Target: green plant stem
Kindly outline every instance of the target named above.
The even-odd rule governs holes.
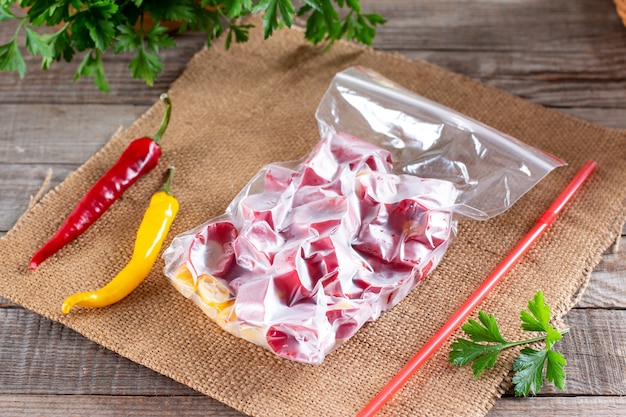
[[[504,344],[498,345],[492,345],[497,346],[502,350],[521,345],[525,345],[545,340],[548,335],[539,336],[534,338],[518,341],[512,342],[508,342]],[[569,333],[570,329],[566,328],[567,329],[557,330],[562,335]]]
[[[17,28],[12,39],[13,42],[16,42],[17,40],[18,35],[21,29],[26,25],[27,21],[27,17],[23,17],[25,18],[20,18],[20,23]]]

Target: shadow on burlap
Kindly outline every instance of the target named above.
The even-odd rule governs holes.
[[[134,185],[92,228],[33,272],[28,270],[29,256],[55,232],[76,202],[134,138],[156,130],[163,110],[158,103],[128,129],[114,136],[104,148],[24,214],[15,227],[0,240],[1,261],[0,295],[48,318],[59,321],[105,347],[253,416],[353,416],[365,405],[460,305],[518,241],[587,159],[594,158],[600,165],[589,181],[544,236],[484,302],[480,308],[496,314],[507,337],[519,337],[518,313],[537,290],[541,289],[559,320],[574,304],[600,257],[617,235],[625,217],[626,177],[626,132],[599,127],[557,113],[425,63],[338,42],[327,54],[306,43],[300,31],[284,30],[265,42],[257,29],[248,44],[234,46],[227,53],[220,46],[198,53],[169,91],[174,104],[171,123],[163,144],[164,154],[158,168]],[[118,272],[131,256],[135,232],[152,193],[159,189],[167,165],[178,167],[173,187],[182,207],[168,239],[221,213],[244,184],[266,163],[296,159],[308,153],[319,139],[314,111],[335,73],[353,65],[367,66],[405,87],[455,109],[568,161],[569,166],[555,170],[505,214],[487,222],[464,222],[440,266],[402,302],[375,322],[368,324],[318,366],[294,363],[273,356],[270,352],[223,332],[169,284],[161,271],[163,264],[160,260],[146,281],[128,298],[109,308],[97,310],[77,309],[66,317],[59,311],[63,299],[71,293],[100,287]],[[508,374],[515,352],[507,352],[494,368],[474,382],[470,367],[456,368],[446,362],[450,340],[409,382],[379,414],[383,416],[485,415],[509,383]]]

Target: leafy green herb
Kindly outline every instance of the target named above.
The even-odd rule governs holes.
[[[49,60],[53,58],[53,53],[50,44],[46,42],[42,35],[39,34],[28,27],[26,27],[26,47],[29,52],[34,56],[40,56],[45,60]]]
[[[0,70],[16,72],[23,77],[27,69],[18,40],[18,34],[24,29],[26,33],[25,49],[29,54],[42,58],[41,69],[48,69],[53,62],[63,60],[71,62],[76,55],[82,55],[82,60],[75,74],[75,80],[84,76],[93,77],[96,85],[103,91],[109,91],[102,56],[110,49],[114,54],[129,53],[135,55],[129,66],[131,74],[151,85],[163,70],[161,50],[175,46],[175,41],[164,26],[167,21],[179,21],[181,32],[190,30],[205,32],[207,46],[226,33],[225,48],[229,49],[233,41],[238,43],[247,42],[252,25],[243,23],[240,18],[260,12],[265,39],[269,37],[279,28],[292,26],[297,16],[306,20],[305,38],[315,44],[326,43],[328,47],[341,38],[370,45],[376,34],[376,26],[384,24],[385,20],[379,14],[362,14],[359,0],[305,0],[296,3],[303,5],[296,10],[295,2],[290,0],[42,0],[0,0],[0,21],[19,21],[14,37],[0,46]],[[50,34],[50,29],[40,30],[42,26],[57,27],[57,31]]]
[[[469,336],[470,340],[459,338],[451,344],[451,350],[449,354],[449,361],[455,365],[462,366],[472,362],[473,375],[477,379],[485,369],[494,367],[498,355],[502,350],[522,345],[545,341],[545,349],[538,350],[528,347],[524,347],[514,362],[512,370],[516,372],[513,378],[516,396],[526,396],[530,393],[535,394],[540,390],[543,384],[545,368],[545,378],[563,391],[566,377],[564,369],[567,362],[563,356],[552,348],[570,329],[558,330],[549,324],[551,317],[550,307],[545,304],[545,300],[542,292],[538,291],[528,303],[528,311],[524,310],[520,313],[521,327],[526,331],[543,333],[543,335],[525,340],[510,342],[502,337],[494,315],[479,311],[478,321],[471,319],[462,326],[463,331]]]
[[[102,62],[102,56],[100,51],[96,49],[88,53],[84,58],[78,68],[74,76],[74,82],[81,76],[93,76],[95,85],[101,90],[105,92],[109,92],[109,87]]]
[[[67,33],[67,25],[66,25],[56,33],[43,35],[40,37],[48,46],[51,53],[48,57],[44,56],[41,65],[42,69],[47,70],[52,62],[63,59],[69,62],[72,60],[75,52],[71,45],[71,41]]]
[[[18,35],[24,23],[20,23],[12,39],[7,43],[0,46],[0,69],[11,71],[17,71],[21,78],[24,76],[26,71],[26,64],[18,46]],[[4,10],[4,16],[7,16],[9,12],[8,10]]]

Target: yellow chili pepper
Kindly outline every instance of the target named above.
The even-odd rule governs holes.
[[[179,208],[179,203],[169,190],[174,169],[170,166],[167,181],[162,190],[153,195],[138,230],[132,258],[128,264],[120,271],[116,277],[103,287],[95,291],[76,293],[66,298],[62,306],[63,313],[68,314],[74,305],[97,308],[109,306],[121,300],[133,291],[146,277],[155,263],[163,243]]]

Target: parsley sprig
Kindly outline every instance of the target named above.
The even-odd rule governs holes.
[[[19,20],[14,36],[0,47],[0,70],[18,73],[21,78],[26,74],[26,65],[17,36],[24,30],[26,35],[25,49],[30,54],[41,58],[41,69],[48,69],[53,62],[63,60],[70,62],[79,53],[83,56],[73,79],[92,76],[97,87],[106,92],[109,88],[102,57],[109,50],[115,54],[130,53],[134,55],[129,67],[132,76],[152,85],[163,69],[161,50],[175,46],[175,41],[166,27],[167,22],[176,21],[180,23],[180,31],[200,31],[206,33],[206,43],[210,46],[214,40],[225,34],[225,48],[229,48],[233,41],[239,43],[249,41],[249,31],[254,25],[242,23],[242,18],[253,13],[261,13],[264,36],[268,38],[279,28],[292,26],[298,16],[306,21],[305,38],[315,44],[324,43],[329,45],[342,38],[370,45],[376,33],[376,27],[386,22],[379,14],[362,13],[359,0],[303,0],[298,10],[292,0],[27,0],[0,0],[0,21]],[[44,25],[55,29],[41,30]]]
[[[528,311],[524,310],[520,313],[521,326],[523,330],[544,333],[536,337],[518,341],[508,341],[501,335],[495,316],[479,310],[478,321],[471,319],[462,326],[462,330],[469,336],[470,340],[459,338],[451,344],[451,350],[449,354],[449,361],[455,365],[462,366],[472,362],[474,378],[478,378],[485,369],[494,367],[497,357],[501,351],[521,345],[528,345],[545,340],[545,348],[537,350],[527,346],[521,350],[513,365],[514,376],[513,381],[516,396],[526,396],[530,393],[535,394],[540,390],[543,384],[545,368],[545,378],[563,391],[566,377],[564,369],[566,362],[564,356],[553,349],[554,344],[563,338],[563,334],[569,333],[569,329],[558,330],[549,324],[551,317],[550,307],[546,305],[542,291],[538,291],[528,303]]]

